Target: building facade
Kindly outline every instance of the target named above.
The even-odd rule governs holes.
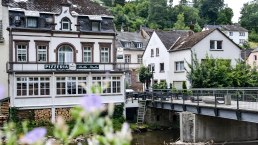
[[[5,98],[8,97],[8,75],[6,71],[6,62],[8,61],[9,55],[9,37],[8,33],[7,28],[9,24],[8,19],[8,15],[5,14],[8,14],[8,9],[7,7],[2,5],[2,0],[0,0],[0,52],[1,56],[0,63],[0,73],[1,71],[0,80],[0,85],[4,87],[5,91],[4,96],[0,96]]]
[[[207,30],[214,29],[218,28],[219,29],[223,32],[232,40],[237,44],[241,46],[243,46],[244,43],[248,42],[248,30],[242,27],[238,24],[233,24],[235,25],[206,25],[203,29],[203,31]]]
[[[55,117],[54,114],[56,108],[60,108],[71,107],[80,103],[81,98],[86,94],[91,93],[91,87],[98,84],[102,89],[100,93],[102,97],[103,103],[120,103],[124,102],[124,71],[115,64],[115,30],[111,14],[102,7],[89,0],[73,0],[65,2],[59,1],[50,1],[28,0],[24,6],[24,2],[9,1],[8,5],[13,7],[9,7],[9,30],[11,42],[9,50],[10,55],[7,70],[8,69],[11,106],[22,109],[33,109],[50,108],[52,113],[52,121]],[[83,6],[88,5],[88,7]]]
[[[119,50],[117,53],[117,62],[124,63],[127,65],[129,71],[126,74],[126,84],[127,88],[131,88],[135,91],[142,91],[143,87],[143,84],[139,81],[139,77],[138,70],[142,64],[142,56],[145,49],[149,40],[149,38],[144,35],[144,37],[141,32],[118,32],[117,35],[116,42],[116,46],[117,50]]]

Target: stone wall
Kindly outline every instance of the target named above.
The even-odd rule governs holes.
[[[175,112],[168,110],[153,108],[148,107],[145,115],[145,122],[148,124],[163,126],[169,127],[174,125],[172,124],[176,122],[175,121],[176,116]]]
[[[138,73],[136,69],[133,69],[131,72],[131,80],[132,84],[131,85],[131,89],[133,89],[135,91],[142,92],[143,90],[143,85],[140,81],[139,83],[138,77]]]

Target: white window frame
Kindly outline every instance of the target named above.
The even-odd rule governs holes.
[[[101,59],[101,63],[109,63],[110,62],[109,57],[110,59],[110,53],[109,55],[110,48],[106,47],[102,47],[101,50],[100,54],[101,58],[100,56]]]
[[[38,45],[37,48],[37,61],[40,62],[47,62],[48,58],[47,53],[47,46],[45,45]],[[40,58],[43,58],[41,61]]]
[[[131,63],[131,55],[126,55],[125,53],[125,60],[124,58],[125,62],[126,63]]]
[[[93,31],[100,31],[100,26],[101,28],[100,24],[101,23],[97,21],[93,21],[91,22],[92,30]]]
[[[26,22],[26,26],[29,28],[37,28],[38,26],[38,19],[35,17],[27,17]]]
[[[124,42],[125,48],[130,48],[131,46],[131,42]]]
[[[254,60],[257,60],[257,55],[254,55]]]
[[[245,39],[239,39],[239,44],[244,44],[245,43]]]
[[[87,90],[81,86],[82,83],[86,85],[87,83],[87,77],[85,76],[74,77],[72,76],[57,76],[56,79],[56,95],[59,96],[74,96],[74,95],[78,96],[85,95],[87,92]]]
[[[73,49],[68,45],[64,45],[60,47],[59,46],[58,53],[58,63],[63,64],[69,64],[74,62],[74,56],[73,56],[74,54]]]
[[[229,36],[233,36],[233,32],[231,30],[229,33]]]
[[[175,72],[184,72],[185,71],[184,62],[185,61],[176,61],[175,64]]]
[[[158,58],[159,54],[159,48],[156,48],[156,55]]]
[[[223,41],[221,40],[210,40],[210,50],[223,50]],[[218,44],[221,43],[221,49],[218,49]],[[212,44],[213,42],[213,46],[212,48]]]
[[[245,36],[245,32],[239,32],[239,36]]]
[[[154,49],[151,49],[151,57],[154,57]]]
[[[136,48],[143,48],[143,43],[141,42],[136,42]]]
[[[61,21],[61,26],[62,24],[61,29],[65,31],[70,31],[71,29],[71,22],[69,18],[63,18]],[[67,28],[64,28],[64,24],[65,26],[67,23]]]
[[[160,72],[165,72],[165,64],[163,63],[160,63]],[[162,67],[161,68],[162,65],[163,64],[163,69],[161,69]]]
[[[99,94],[121,94],[122,90],[120,89],[122,89],[121,82],[121,77],[119,76],[93,76],[92,79],[92,83],[93,85],[97,85],[97,84],[102,88],[102,92]]]
[[[27,50],[28,52],[28,45],[26,44],[18,44],[16,45],[17,51],[17,57],[16,55],[17,59],[17,62],[27,62],[28,61],[28,57],[27,54],[28,56]],[[20,60],[19,58],[20,56]]]
[[[50,77],[35,77],[29,76],[31,77],[16,77],[16,96],[19,97],[50,97]],[[21,84],[21,88],[19,89],[18,87],[20,86],[17,84]],[[21,91],[19,95],[18,91]],[[25,88],[22,88],[23,87]]]
[[[86,46],[84,47],[83,48],[83,62],[86,63],[92,63],[92,47]]]
[[[137,62],[141,64],[142,64],[142,55],[137,55]]]

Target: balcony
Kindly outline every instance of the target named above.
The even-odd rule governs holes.
[[[33,62],[24,63],[18,62],[7,62],[6,67],[8,73],[17,72],[94,72],[113,71],[125,71],[129,70],[129,64],[121,63],[72,63],[62,64],[54,62],[43,63]]]

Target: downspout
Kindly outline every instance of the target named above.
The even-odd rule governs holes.
[[[192,49],[190,49],[191,53],[191,65],[193,68],[193,53]],[[190,83],[191,89],[192,87],[192,70],[190,70],[191,72],[190,71],[191,76]]]

